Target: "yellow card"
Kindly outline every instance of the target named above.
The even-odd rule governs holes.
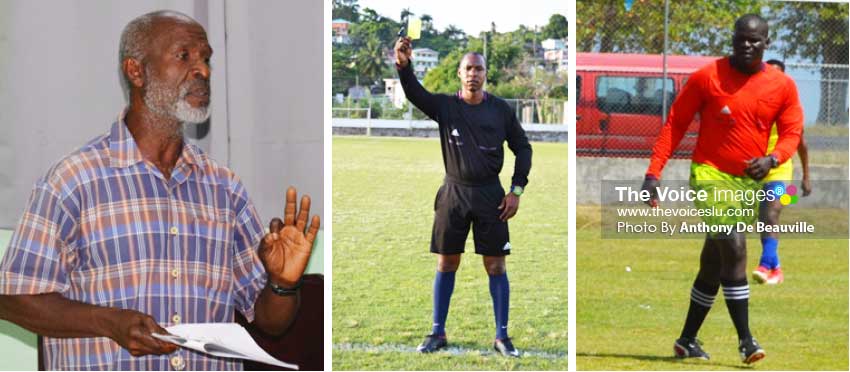
[[[407,34],[412,40],[416,40],[420,38],[421,32],[422,22],[420,18],[413,19],[409,19],[408,23]]]

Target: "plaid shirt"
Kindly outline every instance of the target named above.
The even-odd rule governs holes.
[[[234,322],[234,310],[239,310],[251,322],[254,317],[254,303],[265,284],[266,274],[256,250],[263,233],[263,227],[242,183],[230,170],[217,164],[195,146],[186,144],[169,180],[151,163],[145,160],[123,121],[119,119],[107,134],[100,136],[62,160],[37,182],[0,266],[0,294],[12,295],[57,292],[70,299],[94,305],[136,310],[154,317],[161,326],[166,327],[180,323]],[[242,361],[214,357],[184,349],[167,356],[134,357],[109,338],[57,338],[43,337],[46,369],[161,370],[241,370]]]

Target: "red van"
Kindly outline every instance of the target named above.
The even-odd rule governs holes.
[[[577,53],[577,118],[575,135],[577,154],[583,156],[626,157],[648,157],[662,125],[662,55],[595,53]],[[667,55],[668,72],[666,91],[668,109],[692,72],[714,61],[718,57],[676,56]],[[699,120],[695,118],[673,156],[677,158],[688,158],[695,147]]]

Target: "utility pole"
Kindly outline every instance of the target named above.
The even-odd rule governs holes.
[[[532,43],[533,51],[533,58],[536,59],[537,57],[536,47],[537,39],[538,26],[536,25],[534,26],[533,39],[533,45]]]
[[[485,64],[485,68],[489,71],[489,65],[490,57],[488,53],[488,45],[493,36],[495,36],[496,31],[496,27],[495,22],[491,22],[491,29],[489,32],[485,32],[484,48]]]
[[[485,69],[489,70],[488,66],[489,64],[488,46],[489,42],[489,32],[485,31],[484,34],[483,53],[485,60]]]

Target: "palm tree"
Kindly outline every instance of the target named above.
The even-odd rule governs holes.
[[[452,40],[463,40],[466,36],[465,32],[454,25],[448,25],[443,32],[444,36]]]
[[[386,64],[382,43],[376,37],[370,37],[366,42],[364,47],[361,48],[355,59],[355,64],[359,75],[367,79],[370,83],[370,85],[375,83],[381,76]]]
[[[406,24],[409,18],[409,17],[414,15],[415,14],[411,12],[409,8],[404,8],[401,12],[400,16],[401,22],[402,24]]]
[[[364,8],[362,14],[361,20],[363,23],[376,22],[381,22],[383,21],[383,17],[378,14],[374,9],[368,8]]]
[[[356,0],[333,0],[333,19],[341,18],[355,23],[359,21],[358,16],[360,7]]]
[[[420,18],[422,22],[422,26],[423,30],[429,33],[433,31],[433,27],[432,23],[433,19],[432,16],[431,16],[427,14],[423,14]]]

